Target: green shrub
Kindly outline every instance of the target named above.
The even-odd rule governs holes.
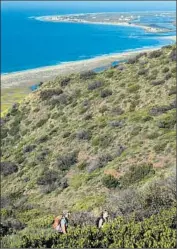
[[[176,123],[176,115],[175,113],[177,112],[171,112],[173,113],[169,113],[165,115],[157,121],[157,126],[160,128],[164,128],[169,129],[173,128]]]
[[[112,90],[108,89],[104,89],[103,91],[102,89],[100,96],[103,98],[105,98],[111,95],[112,95]]]
[[[68,170],[70,167],[71,166],[77,163],[77,154],[79,153],[75,152],[70,152],[70,153],[63,155],[59,156],[57,159],[56,165],[59,169],[64,170]]]
[[[155,145],[154,146],[153,148],[155,152],[160,153],[158,152],[163,152],[167,144],[166,140],[165,142],[162,141],[158,141],[160,142]]]
[[[102,135],[98,136],[99,135],[95,136],[92,140],[92,145],[94,146],[98,146],[104,148],[105,148],[111,143],[112,139],[110,136],[106,135]]]
[[[56,180],[57,182],[59,178],[60,180],[58,173],[58,172],[50,170],[47,170],[49,171],[45,171],[39,178],[38,176],[37,183],[39,185],[46,185],[54,183]]]
[[[121,187],[120,182],[120,181],[113,176],[111,175],[107,175],[103,177],[102,180],[103,185],[108,188],[115,188],[119,187],[120,188]]]
[[[79,164],[78,167],[79,170],[84,170],[85,169],[87,165],[86,162],[83,162]]]
[[[120,181],[122,185],[123,186],[125,187],[137,182],[138,182],[144,179],[144,178],[153,174],[155,174],[155,172],[152,165],[150,164],[145,164],[138,166],[139,165],[134,165],[130,167],[129,171],[127,171],[121,179]]]
[[[94,82],[89,84],[88,86],[88,90],[94,90],[101,87],[103,85],[101,81],[96,81]]]
[[[69,83],[71,79],[68,77],[63,78],[60,82],[60,86],[63,87],[67,86]]]
[[[127,90],[128,90],[129,93],[133,93],[138,91],[140,88],[140,86],[136,84],[132,85],[130,85]]]
[[[46,100],[51,98],[51,97],[55,95],[59,95],[63,93],[63,91],[59,88],[55,88],[51,89],[53,88],[47,88],[49,89],[45,88],[47,89],[42,89],[40,92],[40,96],[42,100]]]
[[[93,79],[96,75],[97,74],[93,71],[85,71],[87,72],[82,72],[80,75],[80,79],[85,80],[89,79]]]
[[[169,67],[165,67],[162,69],[162,73],[166,73],[169,72]]]
[[[40,119],[36,124],[36,128],[38,128],[42,126],[47,122],[48,118],[42,118],[44,119]]]
[[[15,163],[7,161],[3,161],[5,162],[1,162],[1,172],[3,176],[6,176],[14,173],[18,171],[18,167]]]
[[[67,234],[61,235],[49,228],[29,228],[19,232],[15,235],[7,236],[2,239],[2,247],[5,248],[176,248],[176,231],[175,227],[176,213],[176,208],[172,208],[160,212],[157,214],[145,219],[140,222],[135,220],[135,217],[131,217],[127,220],[121,217],[117,217],[113,222],[104,225],[103,229],[99,230],[94,226],[90,226],[70,228]]]

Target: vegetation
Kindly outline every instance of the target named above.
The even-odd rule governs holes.
[[[116,218],[115,221],[108,224],[100,231],[93,226],[89,226],[73,228],[70,228],[68,234],[64,235],[60,235],[49,228],[50,222],[46,222],[44,226],[44,221],[38,220],[42,226],[37,228],[31,228],[25,229],[13,236],[4,237],[2,241],[3,248],[74,248],[176,248],[176,234],[175,209],[171,209],[167,211],[162,211],[158,214],[137,222],[136,217],[132,217],[127,220],[123,218]],[[47,217],[48,221],[51,221],[50,217]]]
[[[176,163],[175,153],[176,145],[176,108],[175,95],[176,91],[175,70],[176,46],[169,46],[157,51],[141,54],[125,63],[119,65],[100,73],[86,72],[79,74],[73,74],[66,77],[58,77],[53,81],[43,83],[38,89],[30,94],[19,104],[14,104],[1,119],[2,154],[1,163],[2,178],[1,183],[2,192],[1,203],[1,234],[3,247],[12,248],[40,247],[71,248],[176,248],[176,223],[175,219],[176,201],[175,167]],[[61,236],[54,232],[51,227],[54,216],[59,214],[64,208],[72,211],[69,234]],[[95,223],[96,217],[105,207],[110,213],[110,222],[100,231],[96,230]]]

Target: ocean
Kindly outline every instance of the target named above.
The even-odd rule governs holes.
[[[3,74],[30,69],[54,65],[66,62],[74,61],[92,58],[97,56],[114,53],[118,53],[128,51],[165,45],[170,43],[169,40],[162,38],[162,34],[148,34],[143,30],[139,28],[108,25],[99,25],[72,23],[63,23],[41,22],[28,17],[46,15],[67,14],[78,13],[77,9],[68,10],[40,9],[21,10],[15,9],[2,9],[1,18],[1,35],[1,74]],[[90,10],[83,9],[78,11],[82,13],[86,13]],[[174,31],[167,34],[163,34],[163,36],[175,35]],[[162,18],[161,22],[166,23],[164,18]]]

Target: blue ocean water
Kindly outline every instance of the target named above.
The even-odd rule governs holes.
[[[79,10],[70,10],[38,9],[26,9],[22,10],[14,9],[3,9],[1,15],[1,35],[2,33],[1,42],[1,73],[7,73],[53,65],[66,62],[86,59],[106,54],[123,52],[135,49],[139,49],[163,45],[169,44],[168,39],[158,39],[163,35],[159,34],[148,34],[143,30],[139,28],[115,26],[111,25],[97,25],[73,23],[61,23],[41,22],[34,19],[30,19],[29,17],[34,16],[78,13]],[[80,10],[79,12],[85,13],[90,12],[87,10]],[[176,34],[172,32],[169,34],[164,34],[164,36]]]

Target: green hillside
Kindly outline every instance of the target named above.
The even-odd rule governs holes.
[[[142,53],[126,62],[100,73],[89,72],[69,75],[65,77],[58,77],[53,81],[43,83],[40,88],[26,97],[22,103],[13,105],[1,122],[2,151],[1,166],[1,218],[1,233],[3,237],[3,242],[6,247],[48,247],[55,246],[59,248],[84,247],[114,247],[135,248],[139,247],[170,248],[175,247],[175,212],[173,208],[176,204],[176,167],[176,140],[176,46],[167,46],[159,50],[147,53]],[[60,213],[64,209],[69,209],[72,213],[71,226],[85,224],[82,232],[88,235],[87,242],[81,242],[79,228],[70,231],[72,240],[68,243],[65,237],[60,238],[51,229],[51,223],[54,216]],[[110,212],[112,221],[107,225],[106,230],[99,233],[94,227],[87,227],[94,224],[95,218],[105,207]],[[147,235],[141,239],[139,235],[135,238],[130,234],[142,234],[139,227],[144,227],[143,233]],[[92,243],[91,235],[104,243]],[[122,230],[113,228],[119,226],[130,227]],[[154,233],[161,228],[161,235]],[[130,232],[124,237],[125,230]],[[139,245],[135,243],[133,239],[139,241]],[[119,219],[125,219],[122,224]],[[120,239],[115,240],[115,236]]]

